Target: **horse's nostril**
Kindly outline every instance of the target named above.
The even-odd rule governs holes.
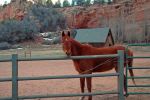
[[[70,53],[66,52],[66,55],[70,56]]]

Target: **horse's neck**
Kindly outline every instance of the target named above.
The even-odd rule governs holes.
[[[81,52],[83,45],[80,43],[72,39],[71,43],[72,41],[72,54],[73,56],[77,56],[81,54]]]
[[[99,49],[91,46],[89,45],[84,45],[80,43],[79,42],[72,39],[71,41],[72,43],[72,56],[76,56],[85,55],[97,54],[101,54],[101,52],[103,52],[103,48],[101,51],[100,47]],[[92,50],[91,51],[91,49],[92,49]],[[84,52],[83,53],[83,51],[84,51]]]
[[[79,42],[72,39],[71,41],[72,43],[72,56],[88,55],[102,54],[113,53],[115,49],[115,48],[113,47],[109,48],[111,47],[106,47],[96,48],[89,45],[84,45],[80,43]]]

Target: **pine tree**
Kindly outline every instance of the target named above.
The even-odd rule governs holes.
[[[99,4],[99,0],[94,0],[93,3],[94,4]]]
[[[40,5],[44,5],[46,2],[46,0],[33,0],[36,4]]]
[[[108,4],[111,4],[113,2],[110,0],[108,0]]]
[[[54,7],[56,8],[60,8],[61,6],[61,4],[60,0],[59,0],[55,3]]]
[[[77,5],[79,6],[83,6],[85,4],[85,0],[76,0]]]
[[[75,0],[72,0],[71,6],[75,6]]]
[[[104,4],[105,2],[105,0],[101,0],[101,4]]]
[[[7,1],[5,1],[3,7],[4,9],[7,5]]]
[[[68,0],[64,0],[63,3],[63,7],[69,7],[70,5],[69,1]]]
[[[85,2],[87,7],[88,6],[91,4],[91,0],[86,0]]]
[[[112,2],[114,0],[108,0],[108,2]]]
[[[51,0],[47,0],[46,3],[47,7],[53,7],[53,4]]]
[[[37,0],[38,5],[39,4],[42,4],[42,0]]]
[[[93,4],[104,4],[105,2],[105,0],[94,0]]]

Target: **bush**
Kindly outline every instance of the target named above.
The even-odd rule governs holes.
[[[64,16],[56,11],[54,8],[49,8],[44,6],[34,5],[33,5],[29,11],[29,15],[28,15],[30,19],[30,16],[34,16],[31,18],[34,19],[37,23],[39,27],[40,31],[40,32],[55,31],[56,31],[58,27],[62,29],[66,28],[66,20]]]
[[[61,43],[61,38],[59,37],[54,37],[53,40],[53,44],[57,44]]]
[[[40,32],[51,31],[56,31],[58,27],[62,29],[66,28],[66,22],[65,17],[52,8],[50,8],[43,6],[37,5],[33,5],[29,10],[27,15],[25,16],[23,20],[19,21],[14,19],[10,19],[0,22],[0,42],[7,42],[12,44],[16,44],[15,43],[27,40],[33,40],[36,34]]]
[[[53,41],[51,40],[52,41],[48,40],[44,40],[42,44],[46,45],[50,45],[53,44]]]
[[[0,50],[4,50],[12,48],[11,47],[11,45],[7,42],[1,42],[0,45]]]
[[[34,38],[34,34],[38,32],[38,28],[33,21],[25,19],[21,21],[17,21],[19,20],[11,19],[13,20],[6,20],[0,23],[0,42],[4,42],[15,43],[26,40],[32,39]]]

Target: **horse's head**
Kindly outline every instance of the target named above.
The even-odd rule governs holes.
[[[62,41],[63,51],[68,55],[66,56],[70,56],[72,54],[71,49],[71,41],[70,34],[69,30],[67,34],[64,33],[64,30],[62,33]]]

